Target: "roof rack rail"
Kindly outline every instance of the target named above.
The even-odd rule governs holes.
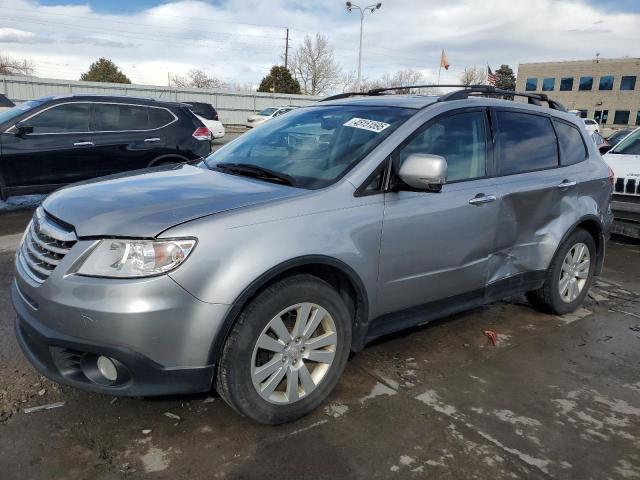
[[[421,85],[411,85],[391,87],[387,87],[372,89],[366,92],[348,92],[335,95],[324,98],[319,102],[334,100],[356,96],[377,96],[384,92],[396,90],[406,90],[420,88],[459,88],[461,89],[442,95],[438,100],[439,102],[466,99],[470,96],[490,96],[495,95],[512,97],[517,96],[527,98],[529,104],[541,106],[541,102],[546,102],[551,109],[567,112],[566,108],[560,103],[549,98],[546,94],[538,93],[529,93],[500,89],[490,85],[475,85],[443,84],[439,85],[429,84],[423,84]]]

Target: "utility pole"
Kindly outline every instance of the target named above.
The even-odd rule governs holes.
[[[289,28],[286,28],[285,50],[285,57],[284,55],[285,63],[285,68],[288,68],[288,60],[289,40]]]

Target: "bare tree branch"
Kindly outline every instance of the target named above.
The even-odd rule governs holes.
[[[25,59],[18,59],[3,55],[0,55],[0,74],[5,75],[33,75],[35,69],[33,62]]]
[[[327,37],[321,34],[317,33],[313,39],[309,36],[305,36],[303,43],[297,50],[293,56],[290,63],[290,69],[295,77],[300,83],[303,94],[312,95],[321,95],[340,87],[341,81],[341,69],[338,63],[334,58],[332,49],[329,44]]]
[[[486,79],[486,74],[484,70],[475,66],[471,67],[465,67],[464,71],[460,74],[460,83],[466,86],[484,84]]]
[[[224,82],[216,77],[207,75],[203,70],[196,69],[192,69],[185,75],[172,75],[170,78],[170,84],[173,86],[185,88],[200,88],[204,89],[223,88],[227,85]]]

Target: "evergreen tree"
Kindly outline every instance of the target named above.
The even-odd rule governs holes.
[[[515,91],[516,86],[516,78],[512,69],[506,64],[502,64],[495,72],[497,79],[495,84],[496,88]]]
[[[300,94],[301,91],[299,82],[293,78],[289,70],[283,66],[273,66],[271,69],[269,74],[263,78],[257,91],[260,92],[286,93],[291,94]]]
[[[91,64],[89,70],[81,75],[80,80],[85,81],[132,84],[131,83],[130,79],[110,60],[103,57]]]

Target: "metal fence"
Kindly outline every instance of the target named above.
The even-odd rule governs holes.
[[[164,100],[175,101],[197,101],[212,104],[218,112],[222,122],[227,125],[234,125],[243,124],[246,120],[247,116],[268,107],[289,105],[296,106],[308,105],[317,102],[321,97],[284,94],[273,94],[248,91],[232,91],[182,88],[143,85],[108,83],[76,81],[18,76],[8,76],[0,75],[0,93],[4,93],[14,103],[49,95],[80,94],[110,95],[148,97]]]

